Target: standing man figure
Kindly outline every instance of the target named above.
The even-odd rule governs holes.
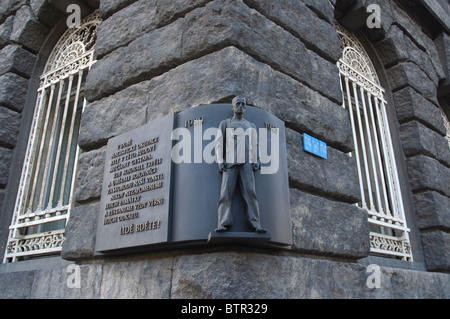
[[[233,224],[231,209],[233,196],[237,180],[239,183],[243,197],[247,207],[247,222],[251,226],[252,230],[258,233],[266,233],[267,229],[262,228],[260,222],[260,217],[255,185],[254,172],[260,170],[259,152],[258,147],[257,133],[255,125],[243,118],[246,107],[246,99],[242,97],[235,97],[232,102],[232,107],[234,114],[232,118],[224,120],[220,124],[217,136],[215,142],[215,153],[220,172],[222,173],[222,181],[220,197],[218,204],[218,227],[214,230],[217,232],[226,232]]]

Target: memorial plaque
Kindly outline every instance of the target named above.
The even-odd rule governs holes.
[[[176,141],[174,145],[191,145],[192,151],[182,162],[173,166],[173,204],[172,242],[176,243],[197,241],[206,242],[210,233],[217,227],[218,217],[217,213],[222,177],[217,164],[214,160],[214,141],[220,124],[222,120],[232,117],[233,113],[230,104],[215,104],[195,107],[177,114],[175,121],[175,128],[184,130],[190,133]],[[268,112],[248,105],[246,113],[246,118],[256,125],[260,141],[259,145],[270,158],[261,157],[263,170],[255,173],[255,182],[261,217],[261,223],[263,227],[267,228],[271,236],[270,244],[281,245],[291,245],[292,241],[290,206],[284,122]],[[252,230],[246,226],[245,215],[246,205],[240,191],[239,185],[237,185],[232,206],[234,225],[229,232],[247,232]],[[277,149],[271,147],[274,138],[279,142]],[[267,140],[264,141],[262,132],[266,133]],[[241,244],[245,245],[246,241],[242,239]],[[184,138],[189,139],[189,143],[185,142]],[[246,243],[252,243],[250,238]]]
[[[218,204],[221,187],[222,176],[215,158],[215,141],[220,123],[234,114],[229,104],[215,104],[196,107],[176,114],[171,114],[109,140],[107,147],[96,242],[96,255],[115,254],[168,247],[178,247],[228,244],[226,243],[287,246],[292,243],[291,221],[284,122],[267,112],[250,106],[247,107],[246,117],[257,129],[261,161],[261,170],[254,173],[254,177],[262,227],[268,230],[268,234],[257,234],[246,224],[246,203],[237,184],[231,207],[234,223],[226,234],[214,233],[218,223]]]
[[[96,252],[103,252],[147,245],[164,243],[169,240],[170,223],[171,181],[171,135],[174,123],[174,113],[165,117],[109,140],[107,146],[105,166],[101,198],[101,206],[96,239]]]

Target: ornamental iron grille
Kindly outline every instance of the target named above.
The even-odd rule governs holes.
[[[446,114],[442,108],[443,107],[440,107],[440,111],[442,116],[444,125],[446,130],[446,138],[448,142],[449,146],[449,150],[450,148],[450,123],[449,119],[448,119]]]
[[[348,155],[355,157],[362,201],[357,205],[368,211],[368,218],[370,229],[370,246],[372,254],[391,257],[411,261],[413,260],[409,237],[410,228],[407,228],[401,191],[394,154],[386,110],[387,103],[384,97],[385,90],[381,86],[374,67],[367,53],[357,38],[342,27],[336,23],[335,26],[341,42],[342,56],[338,63],[341,76],[341,86],[344,100],[343,107],[349,111],[355,150]]]
[[[69,218],[72,204],[75,175],[79,150],[77,143],[81,115],[86,103],[84,96],[84,85],[87,73],[94,62],[94,53],[97,25],[101,22],[97,11],[80,22],[80,27],[68,29],[59,40],[52,52],[40,80],[35,109],[17,196],[5,254],[4,262],[12,262],[32,257],[59,253],[65,238],[65,226]]]

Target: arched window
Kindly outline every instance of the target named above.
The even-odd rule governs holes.
[[[412,261],[412,255],[409,237],[409,230],[406,223],[403,203],[388,121],[386,110],[387,103],[384,97],[385,90],[381,86],[374,67],[367,53],[357,38],[342,27],[336,23],[336,27],[341,43],[342,56],[338,63],[344,100],[344,106],[349,112],[355,149],[351,154],[356,161],[362,201],[358,205],[368,211],[370,230],[370,242],[371,252],[378,255],[394,257]]]
[[[94,61],[94,49],[96,37],[96,28],[100,21],[98,11],[81,21],[80,28],[67,30],[57,43],[48,60],[40,81],[35,109],[18,192],[5,255],[5,261],[15,261],[32,256],[59,253],[64,239],[64,228],[69,218],[73,195],[73,188],[78,152],[77,140],[81,115],[85,104],[84,93],[84,85],[87,73]]]

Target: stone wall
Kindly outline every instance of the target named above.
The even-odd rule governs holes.
[[[446,274],[382,267],[382,289],[368,289],[366,266],[355,262],[369,255],[369,230],[367,212],[356,207],[360,197],[355,160],[346,154],[354,148],[348,112],[343,108],[337,63],[340,56],[340,43],[333,25],[336,10],[342,10],[351,16],[358,6],[367,7],[368,1],[251,0],[182,0],[160,1],[134,0],[101,0],[99,6],[103,21],[98,28],[96,48],[97,59],[88,76],[85,88],[88,102],[82,117],[79,140],[81,149],[75,186],[75,204],[66,232],[67,238],[63,246],[62,258],[77,262],[82,268],[82,289],[67,289],[67,263],[47,269],[0,273],[3,297],[114,298],[120,297],[187,298],[449,298],[450,277]],[[210,103],[229,103],[236,94],[246,95],[249,104],[270,112],[286,122],[287,147],[293,240],[291,250],[283,252],[242,250],[238,248],[200,251],[175,251],[119,258],[94,259],[95,234],[107,140],[170,113]],[[424,261],[429,271],[450,272],[449,200],[450,158],[445,149],[445,131],[438,107],[437,93],[439,84],[447,74],[434,43],[408,15],[392,1],[380,0],[383,16],[381,29],[371,30],[362,27],[358,31],[379,58],[382,73],[392,91],[388,96],[393,102],[389,110],[393,137],[399,147],[396,151],[405,198],[412,207],[409,222],[416,245],[418,261]],[[0,35],[13,34],[15,39],[0,36],[0,54],[8,57],[0,66],[0,82],[27,81],[30,68],[21,63],[34,63],[39,46],[33,41],[42,41],[32,33],[45,34],[52,26],[40,20],[53,11],[46,1],[10,1],[15,3],[0,11]],[[0,123],[9,123],[0,128],[0,173],[0,202],[6,189],[8,176],[20,123],[21,99],[27,91],[6,90],[0,84]],[[306,132],[328,143],[328,161],[323,161],[303,151],[302,136]],[[14,28],[14,21],[24,16],[30,21]],[[11,291],[3,288],[15,285],[20,281],[20,289]]]
[[[154,254],[137,258],[125,258],[79,264],[79,289],[67,284],[74,272],[67,262],[50,262],[36,270],[27,270],[3,272],[4,265],[0,265],[0,298],[74,298],[79,299],[105,298],[109,299],[120,298],[134,299],[143,298],[168,299],[200,299],[204,298],[243,299],[315,299],[319,298],[332,299],[364,298],[369,299],[393,299],[398,298],[411,299],[450,298],[450,275],[386,267],[380,267],[380,287],[371,289],[367,284],[370,273],[365,265],[281,254],[272,254],[237,250],[221,252],[204,252],[186,251],[181,254]]]
[[[6,186],[8,182],[9,170],[11,165],[13,150],[16,144],[18,133],[19,133],[21,113],[27,89],[28,80],[35,61],[35,55],[18,45],[11,43],[11,39],[15,36],[17,38],[19,23],[14,24],[15,18],[14,14],[20,7],[21,3],[19,1],[12,3],[2,3],[0,19],[0,107],[0,208],[2,205]],[[18,22],[20,18],[20,14],[18,12]]]
[[[214,1],[172,1],[169,7],[165,3],[140,0],[117,11],[108,0],[101,2],[100,9],[106,18],[99,28],[97,46],[98,60],[89,73],[86,85],[86,94],[88,101],[81,125],[79,145],[85,152],[81,156],[76,185],[76,202],[92,206],[100,198],[99,180],[103,167],[104,147],[108,139],[171,112],[215,102],[230,102],[235,94],[244,94],[250,104],[268,111],[285,121],[288,128],[287,139],[289,175],[293,212],[308,211],[308,215],[294,214],[294,250],[355,259],[369,255],[367,215],[352,205],[360,200],[354,160],[344,154],[353,148],[348,113],[340,106],[342,100],[336,63],[339,57],[339,41],[331,23],[333,12],[331,5],[314,8],[302,3],[297,6],[287,2],[275,10],[263,1],[218,0]],[[303,132],[312,133],[329,144],[329,160],[321,162],[302,151],[302,136]],[[316,47],[306,24],[294,23],[295,14],[303,15],[315,26],[313,31],[331,45]],[[82,250],[87,252],[71,233],[69,224],[68,237],[62,255],[69,258]],[[82,226],[97,222],[89,214],[77,213],[91,210],[81,204],[74,213]],[[123,16],[152,16],[152,24],[137,18],[136,23],[130,24]],[[321,8],[321,15],[314,13]],[[319,227],[327,230],[318,232]],[[290,9],[296,9],[294,16]],[[92,175],[99,178],[85,178]]]

